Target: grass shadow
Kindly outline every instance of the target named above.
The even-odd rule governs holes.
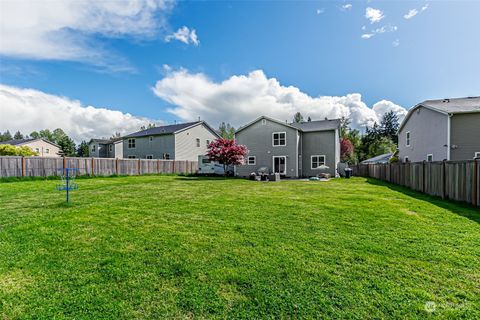
[[[417,191],[410,189],[406,187],[394,184],[384,181],[373,178],[366,178],[367,182],[368,183],[373,185],[384,186],[394,191],[399,192],[414,198],[424,201],[428,202],[436,206],[450,211],[456,214],[467,218],[480,224],[480,208],[474,207],[473,205],[463,202],[456,201],[447,199],[442,199],[439,197],[430,195]]]

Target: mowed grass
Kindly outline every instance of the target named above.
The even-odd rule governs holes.
[[[0,183],[0,319],[39,319],[232,318],[333,318],[337,319],[414,318],[480,319],[480,212],[475,208],[433,198],[398,187],[363,178],[337,179],[328,182],[288,181],[265,183],[234,179],[221,179],[168,176],[144,176],[77,180],[81,189],[73,192],[71,205],[64,205],[64,193],[53,190],[58,181],[43,181]]]

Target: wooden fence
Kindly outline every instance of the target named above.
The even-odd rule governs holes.
[[[408,163],[378,164],[362,164],[351,166],[354,175],[366,177],[370,177],[389,182],[431,195],[442,197],[444,199],[449,199],[466,202],[480,207],[480,160],[476,160],[460,161],[426,162]]]
[[[196,173],[198,168],[198,161],[176,160],[138,159],[89,158],[69,157],[62,158],[6,156],[0,158],[0,178],[7,177],[40,176],[44,177],[51,176],[60,176],[63,172],[64,168],[75,168],[79,170],[78,175],[85,175],[98,176],[121,175],[164,174],[185,174]]]

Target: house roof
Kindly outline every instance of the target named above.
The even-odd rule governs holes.
[[[17,139],[5,141],[0,142],[0,144],[19,145],[21,145],[36,141],[41,140],[45,142],[55,146],[61,149],[62,148],[58,145],[46,139],[42,138],[30,138],[26,139]]]
[[[389,162],[389,160],[393,155],[393,153],[387,153],[385,154],[379,155],[365,160],[361,162],[362,164],[377,163],[385,163]]]
[[[338,129],[341,123],[341,119],[334,119],[332,120],[324,120],[314,121],[295,123],[291,123],[290,125],[297,128],[302,131],[305,132],[324,131],[329,130],[333,130]]]
[[[143,130],[124,136],[124,138],[141,137],[146,136],[157,135],[172,134],[180,132],[194,126],[201,124],[205,125],[211,132],[218,136],[218,133],[213,129],[204,121],[197,121],[193,122],[190,122],[163,126],[150,128]]]
[[[265,116],[261,116],[253,121],[239,128],[236,132],[237,133],[257,122],[260,120],[265,119],[303,132],[309,132],[320,131],[333,130],[339,127],[340,123],[340,119],[328,120],[323,120],[306,122],[298,123],[288,123],[284,122]]]
[[[89,144],[93,142],[95,142],[101,144],[107,144],[114,143],[118,142],[122,140],[122,138],[104,139],[98,139],[94,138],[89,141]]]
[[[471,113],[480,113],[480,96],[478,97],[452,98],[441,99],[435,100],[427,100],[416,105],[409,110],[405,118],[399,128],[399,133],[415,110],[419,109],[420,107],[424,107],[437,112],[448,115],[448,114]]]

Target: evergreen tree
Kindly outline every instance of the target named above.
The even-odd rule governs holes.
[[[12,140],[12,136],[10,132],[9,131],[8,129],[7,131],[6,131],[2,134],[0,134],[0,141],[5,141]]]
[[[381,118],[380,129],[381,135],[388,138],[394,142],[396,144],[398,144],[398,137],[397,133],[399,128],[399,121],[398,117],[394,111],[389,111],[383,115],[382,120]]]
[[[34,131],[30,133],[30,137],[34,139],[36,139],[40,138],[40,134],[36,131]]]
[[[342,117],[340,120],[341,123],[340,128],[340,136],[343,138],[349,138],[347,137],[349,130],[350,132],[350,125],[351,121],[350,119],[343,116]]]
[[[14,136],[14,139],[17,140],[24,139],[23,133],[22,135],[20,131],[17,131]]]
[[[235,128],[228,123],[222,122],[219,127],[219,132],[220,136],[224,139],[230,139],[228,140],[234,139],[235,133]]]
[[[79,145],[77,149],[77,156],[80,157],[88,157],[89,155],[89,146],[87,142],[83,140]]]
[[[299,112],[295,113],[295,114],[293,118],[293,122],[295,123],[299,123],[304,122],[304,119],[301,113]]]
[[[39,137],[42,138],[43,138],[51,142],[56,143],[52,133],[49,129],[44,129],[46,130],[40,130],[39,133]]]
[[[52,134],[53,142],[57,144],[66,136],[67,136],[65,132],[60,128],[58,128],[54,130]]]
[[[76,149],[74,141],[66,135],[64,135],[59,138],[59,141],[54,142],[59,145],[62,151],[62,154],[65,156],[75,156],[76,152]]]

